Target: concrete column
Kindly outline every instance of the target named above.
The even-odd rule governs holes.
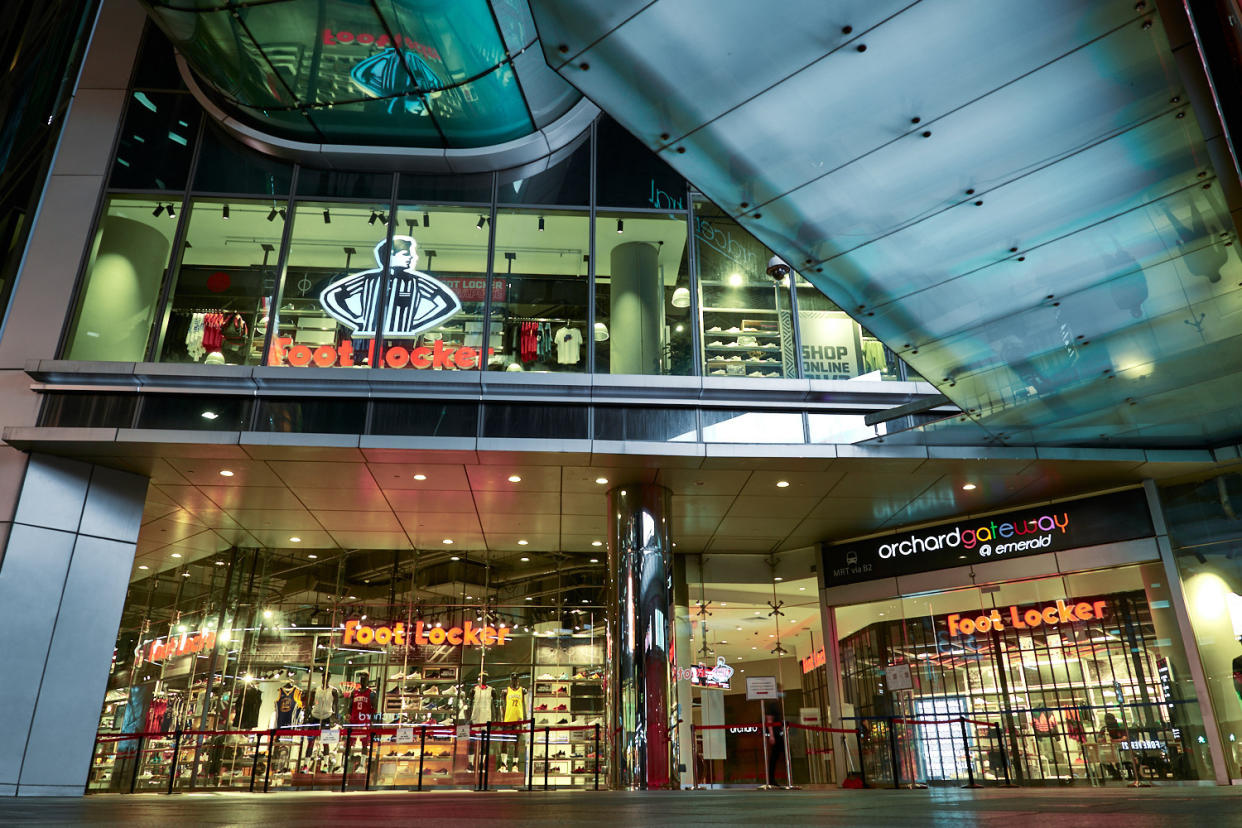
[[[0,607],[4,607],[4,623],[0,625],[0,664],[5,665],[5,680],[0,682],[0,710],[5,711],[5,727],[0,728],[0,796],[77,796],[83,793],[137,540],[148,481],[142,476],[47,455],[34,455],[29,459],[0,568]]]
[[[650,375],[663,373],[661,360],[664,328],[664,293],[658,266],[658,250],[655,245],[644,242],[631,242],[616,246],[611,252],[610,315],[610,369],[612,374],[637,374]]]
[[[664,789],[676,785],[672,746],[675,732],[671,689],[674,639],[674,609],[672,587],[671,543],[669,533],[669,491],[657,485],[616,488],[608,492],[610,529],[608,553],[610,581],[608,644],[610,661],[608,727],[611,734],[612,758],[609,769],[612,787],[634,789]]]

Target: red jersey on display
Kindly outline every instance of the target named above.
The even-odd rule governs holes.
[[[357,689],[350,695],[350,724],[370,724],[372,712],[371,694],[369,690],[363,689]]]

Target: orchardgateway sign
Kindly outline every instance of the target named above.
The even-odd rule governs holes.
[[[824,549],[823,567],[825,587],[984,562],[1000,558],[1024,556],[1152,536],[1154,532],[1143,491],[1134,490],[976,519],[962,520],[905,533],[832,546]]]

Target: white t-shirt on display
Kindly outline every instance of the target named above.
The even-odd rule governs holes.
[[[557,350],[557,363],[565,365],[578,363],[580,359],[580,348],[582,341],[582,334],[578,329],[565,326],[559,329],[554,336]]]

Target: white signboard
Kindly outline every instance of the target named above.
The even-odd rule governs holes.
[[[456,731],[457,738],[462,739],[469,739],[470,735],[470,726],[467,724],[463,725],[458,725]]]
[[[746,700],[762,700],[779,698],[779,694],[776,677],[746,677]]]
[[[324,745],[335,745],[340,743],[340,728],[332,728],[322,731],[321,736],[321,740]]]
[[[411,726],[399,726],[397,729],[395,740],[398,743],[408,744],[414,742],[414,728]]]
[[[799,314],[804,368],[806,377],[810,379],[845,380],[858,376],[861,372],[857,325],[845,313],[834,311],[804,311]]]
[[[889,691],[912,690],[913,688],[911,672],[909,664],[900,664],[891,666],[885,668],[886,680],[886,684]]]
[[[821,724],[820,710],[816,707],[804,707],[800,709],[801,723],[805,725],[818,726]]]

